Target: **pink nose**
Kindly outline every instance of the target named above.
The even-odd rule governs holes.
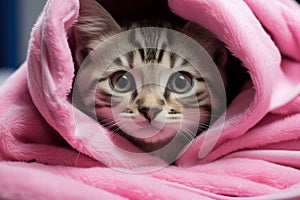
[[[163,109],[159,106],[144,107],[146,106],[142,107],[138,109],[141,114],[150,122],[154,120],[152,119],[156,119],[155,118],[162,110]]]

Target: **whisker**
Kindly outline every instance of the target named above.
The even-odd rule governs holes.
[[[196,134],[194,133],[190,130],[187,128],[183,127],[183,129],[186,131],[182,133],[185,135],[183,135],[186,139],[188,143],[195,139],[200,133],[199,134],[199,130]],[[194,146],[190,146],[193,148],[197,150],[197,148],[195,144]],[[193,136],[193,138],[191,139],[188,138],[190,137]],[[191,135],[192,136],[187,136],[187,134]]]
[[[196,136],[197,134],[192,132],[192,131],[185,127],[184,126],[181,133],[180,133],[183,138],[181,138],[185,140],[185,142],[189,142],[193,140]]]
[[[211,124],[202,122],[194,121],[189,121],[191,120],[187,121],[187,119],[184,123],[188,125],[195,125],[197,126],[197,130],[202,132],[202,131],[206,130],[211,126],[209,125]]]
[[[100,124],[106,127],[112,125],[116,124],[114,123],[116,122],[106,121],[100,120],[102,121],[98,121]]]

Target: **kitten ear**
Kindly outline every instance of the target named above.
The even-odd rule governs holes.
[[[81,63],[91,50],[95,48],[99,42],[103,41],[106,38],[117,33],[121,32],[121,28],[117,22],[113,18],[96,0],[80,0],[80,7],[78,20],[74,27],[74,31],[76,42],[76,59],[79,64]]]

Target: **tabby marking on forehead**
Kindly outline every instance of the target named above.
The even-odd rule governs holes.
[[[151,152],[160,149],[174,139],[182,139],[178,143],[186,144],[193,138],[209,127],[212,101],[218,101],[217,99],[213,99],[207,84],[202,76],[194,66],[186,59],[169,50],[175,43],[174,35],[169,33],[166,29],[172,29],[187,35],[197,41],[204,48],[216,63],[226,85],[224,69],[227,57],[225,46],[211,33],[202,27],[190,22],[181,27],[175,22],[168,22],[157,20],[146,20],[129,23],[125,26],[120,26],[106,10],[94,0],[80,1],[81,7],[78,22],[75,26],[76,45],[76,62],[80,66],[86,56],[100,43],[109,37],[127,30],[132,30],[125,40],[136,49],[115,59],[108,68],[104,70],[103,76],[99,77],[95,95],[95,102],[91,102],[95,107],[99,123],[116,133],[121,135],[140,148],[147,152]],[[162,28],[143,29],[143,27],[160,27]]]

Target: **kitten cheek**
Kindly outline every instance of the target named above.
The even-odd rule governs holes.
[[[190,109],[188,110],[183,111],[183,119],[187,121],[197,122],[201,121],[201,119],[203,116],[205,114],[198,109],[192,110]]]

